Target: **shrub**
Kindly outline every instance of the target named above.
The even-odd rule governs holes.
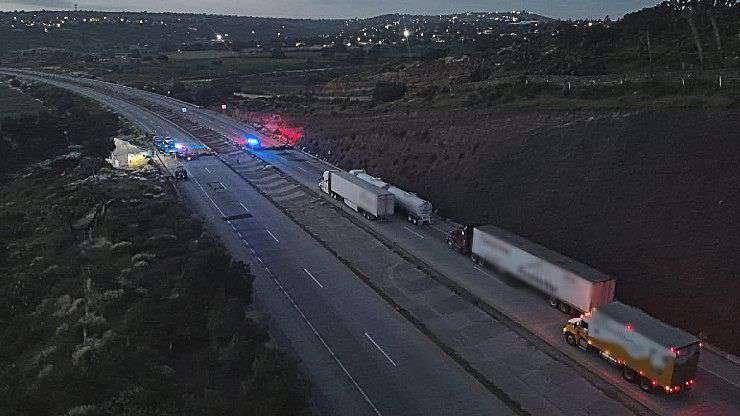
[[[373,93],[373,100],[379,102],[391,102],[397,100],[401,98],[406,95],[407,90],[407,86],[401,83],[383,82],[378,82],[375,86]]]

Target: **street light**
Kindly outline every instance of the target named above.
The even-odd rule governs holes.
[[[410,41],[411,31],[408,29],[404,29],[403,34],[407,44],[408,54],[409,59],[411,56],[411,50]]]

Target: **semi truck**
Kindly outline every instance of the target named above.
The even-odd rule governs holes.
[[[484,226],[468,226],[451,231],[447,238],[447,243],[450,247],[470,256],[474,262],[484,266],[491,266],[537,289],[546,295],[551,306],[559,309],[566,314],[589,312],[595,308],[610,303],[614,297],[615,279],[584,264],[575,261],[562,255],[507,231],[491,225]]]
[[[396,210],[405,214],[408,221],[416,225],[427,223],[431,225],[431,218],[433,209],[431,203],[417,196],[416,194],[408,192],[385,182],[381,179],[367,174],[365,170],[351,170],[350,173],[367,182],[373,185],[386,190],[395,196]]]
[[[394,214],[394,207],[395,203],[393,194],[385,190],[372,185],[347,172],[339,170],[330,170],[324,172],[319,187],[322,191],[336,199],[341,200],[348,206],[354,210],[362,214],[366,219],[386,219],[391,218]]]
[[[698,338],[684,331],[666,324],[636,308],[614,301],[578,318],[570,319],[563,328],[563,334],[567,343],[585,350],[594,351],[614,365],[621,369],[623,377],[627,380],[638,384],[646,392],[662,391],[666,393],[674,393],[693,388],[702,344]]]

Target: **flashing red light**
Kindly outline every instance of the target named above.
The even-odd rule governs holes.
[[[641,371],[639,372],[641,376],[644,376],[644,371]]]
[[[699,345],[699,348],[703,348],[704,344],[704,343],[700,341],[698,345]]]
[[[654,380],[651,381],[653,387],[657,386],[657,382]]]
[[[632,331],[633,329],[633,327],[631,323],[628,323],[626,326],[627,331]]]
[[[673,391],[679,391],[680,390],[680,386],[675,386],[675,390]]]

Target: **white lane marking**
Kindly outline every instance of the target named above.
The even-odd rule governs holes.
[[[377,416],[383,416],[368,396],[344,365],[310,321],[308,319],[304,313],[286,290],[282,285],[277,278],[273,277],[274,282],[283,293],[294,308],[298,312],[302,319],[309,327],[314,334],[320,341],[333,359],[339,366],[374,412]]]
[[[256,258],[259,262],[263,264],[264,262],[261,257],[257,256],[259,257],[256,257]]]
[[[324,287],[309,271],[305,268],[304,267],[304,272],[310,276],[313,280],[320,288],[324,288]]]
[[[267,229],[265,229],[268,234],[279,244],[280,242],[270,230],[266,228]]]
[[[740,385],[739,385],[728,379],[703,366],[699,366],[700,368],[730,384],[737,388],[740,388]]]
[[[391,357],[379,346],[367,332],[363,333],[370,341],[385,357],[394,367],[397,367],[397,365]]]
[[[205,167],[205,169],[209,174],[213,174],[213,170],[212,172],[208,167]]]
[[[239,202],[239,204],[248,214],[249,212],[249,210],[243,203]]]
[[[417,236],[418,238],[423,239],[424,239],[424,236],[413,230],[408,227],[404,226],[403,228],[409,232]]]
[[[228,188],[224,183],[220,182],[217,183],[220,184],[222,186],[224,190],[228,190]]]
[[[474,268],[484,274],[490,277],[495,277],[495,276],[478,266],[476,265]]]
[[[200,188],[205,195],[207,196],[210,201],[219,212],[223,218],[225,215],[218,205],[216,203],[206,191],[205,189],[195,177],[191,175],[193,179]]]

